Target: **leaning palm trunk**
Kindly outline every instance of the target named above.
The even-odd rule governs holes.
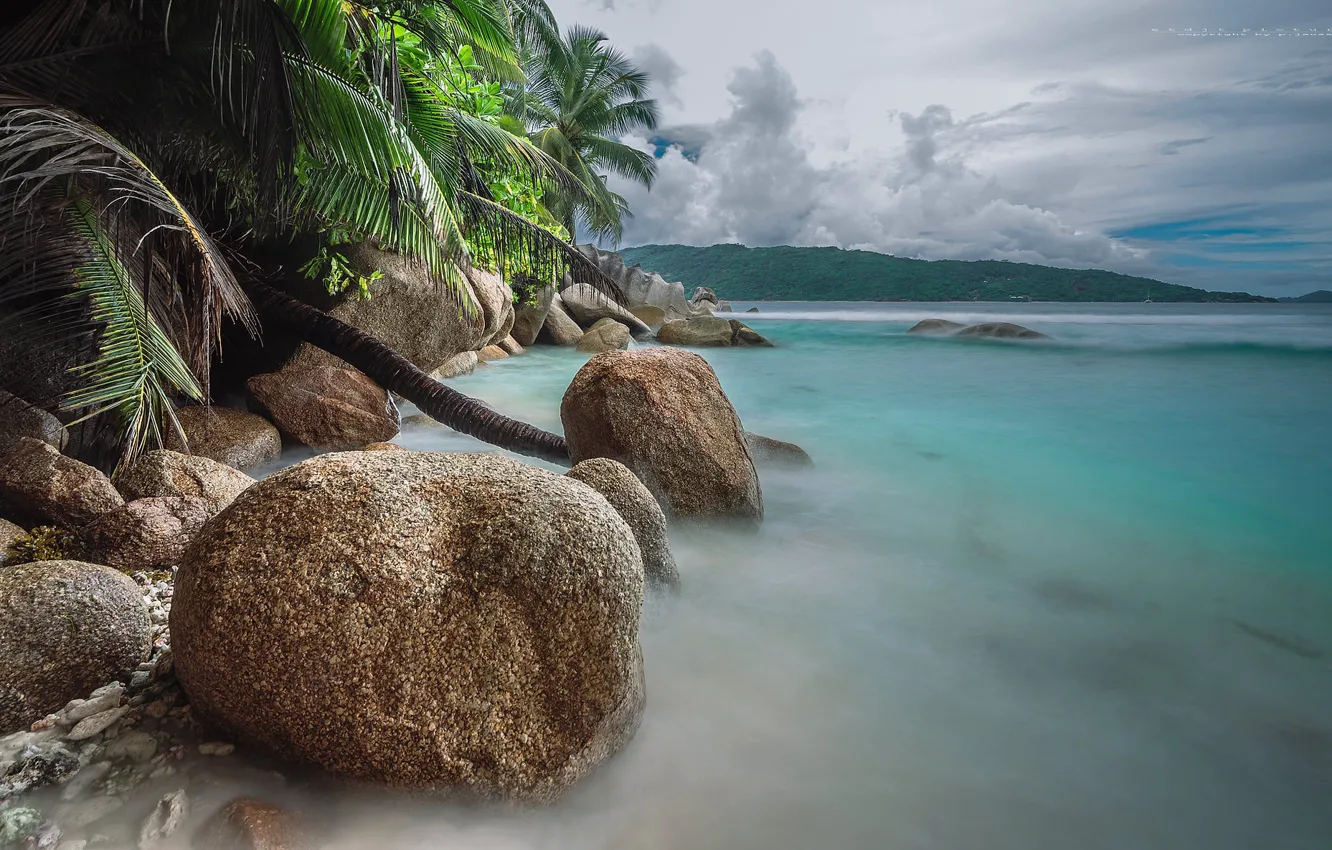
[[[244,286],[264,322],[284,327],[306,341],[347,362],[386,388],[413,403],[426,415],[458,431],[509,451],[565,465],[570,463],[568,447],[564,438],[494,412],[479,402],[431,378],[379,339],[264,284],[249,280]]]

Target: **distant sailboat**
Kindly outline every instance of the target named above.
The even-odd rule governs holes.
[[[1147,297],[1144,301],[1143,303],[1154,303],[1150,292],[1148,292]]]

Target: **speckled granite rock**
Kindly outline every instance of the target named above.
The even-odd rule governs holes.
[[[664,324],[657,333],[657,339],[664,344],[698,347],[724,347],[733,345],[734,331],[729,321],[711,316],[699,316]]]
[[[152,643],[149,615],[138,586],[130,577],[108,567],[73,561],[49,561],[0,569],[0,682],[0,735],[22,728],[110,681],[125,677],[147,658]]]
[[[12,518],[32,524],[51,524],[75,531],[81,530],[102,514],[123,504],[123,499],[106,476],[95,468],[62,455],[48,443],[28,437],[21,437],[11,443],[9,452],[0,453],[0,510]]]
[[[546,344],[561,346],[575,346],[582,337],[583,331],[576,321],[565,311],[560,295],[556,293],[553,298],[542,327],[538,335],[538,342]]]
[[[313,845],[310,839],[313,829],[296,814],[280,806],[249,798],[238,798],[227,804],[200,826],[193,839],[192,850],[305,850]]]
[[[813,462],[809,455],[799,446],[793,443],[778,440],[749,432],[745,432],[745,440],[751,456],[758,465],[763,466],[796,468],[813,466]]]
[[[165,437],[166,448],[208,458],[243,471],[277,460],[281,454],[282,446],[280,434],[274,426],[262,417],[245,411],[216,407],[193,406],[180,409],[176,413],[188,440],[188,450],[171,431]]]
[[[497,274],[474,266],[466,275],[481,311],[484,324],[476,348],[480,348],[497,343],[509,334],[513,326],[515,318],[512,288]]]
[[[536,292],[533,303],[518,304],[515,308],[515,319],[511,334],[517,343],[526,347],[533,345],[545,321],[555,294],[554,285],[547,285]]]
[[[589,328],[599,320],[605,318],[610,318],[628,327],[635,338],[651,338],[652,331],[647,325],[636,317],[627,309],[588,284],[575,284],[564,289],[560,294],[563,309],[584,328]]]
[[[6,520],[0,518],[0,566],[4,566],[7,560],[6,551],[17,539],[26,534],[26,530],[20,526]]]
[[[1008,339],[1048,339],[1048,335],[1015,324],[1004,322],[990,322],[964,327],[953,335],[960,337],[974,337]]]
[[[430,375],[435,381],[441,381],[462,375],[469,374],[475,370],[479,361],[476,351],[466,351],[448,358],[440,367],[433,371]]]
[[[278,372],[256,375],[248,380],[246,386],[256,401],[282,433],[311,448],[329,450],[355,449],[374,442],[389,440],[396,436],[400,427],[400,413],[386,390],[358,370],[319,364],[290,364]]]
[[[575,463],[594,457],[608,457],[626,465],[656,497],[668,517],[695,520],[726,520],[756,529],[764,514],[759,480],[745,442],[740,421],[708,363],[698,355],[675,348],[660,347],[608,352],[593,357],[575,376],[562,400],[561,416],[572,459]]]
[[[511,356],[519,356],[525,353],[525,348],[510,334],[499,341],[497,344],[504,352]]]
[[[178,571],[170,620],[175,671],[196,712],[239,737],[285,757],[353,778],[389,785],[538,802],[551,802],[621,746],[637,728],[644,700],[638,628],[643,588],[642,558],[629,526],[602,496],[580,483],[496,456],[387,451],[328,454],[276,473],[245,492],[199,534]]]
[[[164,569],[177,565],[188,545],[202,527],[219,509],[209,500],[193,496],[170,496],[137,499],[101,516],[89,527],[84,536],[90,558],[102,564],[126,571]]]
[[[604,318],[596,321],[580,339],[577,346],[578,350],[587,353],[599,353],[611,350],[628,348],[631,336],[629,328],[614,319]]]
[[[5,445],[20,437],[30,437],[47,443],[58,450],[63,450],[68,442],[68,431],[58,419],[46,410],[36,407],[4,390],[0,390],[0,452],[5,451]]]
[[[205,499],[214,506],[214,513],[225,507],[241,492],[253,484],[254,479],[235,468],[203,456],[191,456],[168,450],[157,450],[144,455],[118,474],[114,482],[123,496],[129,500],[159,497],[192,496]]]
[[[732,345],[740,346],[773,347],[772,343],[756,331],[738,320],[733,319],[727,320],[732,330]]]
[[[601,494],[624,519],[633,532],[641,552],[645,577],[666,586],[678,586],[679,572],[669,546],[665,516],[657,501],[637,477],[621,463],[605,458],[591,458],[575,465],[566,475],[587,485]]]

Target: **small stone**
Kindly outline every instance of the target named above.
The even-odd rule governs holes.
[[[201,755],[210,756],[229,756],[235,749],[235,745],[230,743],[222,742],[206,742],[199,745],[198,751]]]
[[[240,798],[230,802],[201,826],[196,834],[194,847],[198,850],[303,850],[311,846],[309,840],[310,829],[307,823],[295,813],[276,805],[249,798]]]
[[[169,706],[165,700],[159,700],[148,704],[144,707],[144,712],[147,717],[156,719],[160,719],[166,716]]]
[[[73,829],[85,827],[107,816],[121,808],[124,804],[123,800],[108,796],[99,796],[85,802],[69,807],[59,820],[67,827]]]
[[[92,693],[92,697],[87,699],[77,699],[65,706],[64,715],[67,722],[76,723],[95,714],[100,714],[119,705],[121,696],[126,692],[122,686],[117,682],[109,687],[100,687]]]
[[[146,762],[155,755],[158,747],[157,741],[148,733],[140,731],[130,731],[106,746],[104,756],[109,759],[124,758],[136,763]]]
[[[136,672],[131,676],[130,689],[137,690],[147,686],[151,680],[151,671],[145,671],[141,670]]]
[[[5,784],[15,793],[59,783],[64,781],[78,772],[81,766],[78,759],[74,754],[62,749],[56,749],[46,753],[30,755],[5,771],[3,777]]]
[[[159,845],[166,838],[176,831],[189,814],[189,801],[183,788],[162,797],[152,812],[141,826],[138,844],[139,850],[148,850]]]
[[[42,816],[39,810],[28,807],[19,807],[0,810],[0,847],[6,847],[20,842],[37,833],[42,823]]]
[[[110,762],[98,762],[86,766],[65,785],[61,795],[62,799],[68,801],[87,796],[90,789],[110,772],[111,766]]]
[[[128,711],[128,707],[117,707],[85,718],[79,722],[69,733],[67,737],[71,740],[77,741],[87,739],[102,732],[118,720]]]
[[[24,843],[24,850],[54,850],[60,842],[63,833],[55,823],[45,822],[40,826],[36,832],[28,837]]]

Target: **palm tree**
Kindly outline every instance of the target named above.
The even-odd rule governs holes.
[[[636,129],[654,129],[660,117],[657,102],[647,97],[650,78],[618,51],[608,45],[606,35],[595,29],[575,26],[559,41],[528,46],[524,63],[528,82],[515,89],[511,102],[512,114],[528,128],[533,141],[543,152],[579,178],[589,198],[559,198],[553,203],[574,244],[579,222],[592,233],[618,242],[622,234],[622,220],[629,213],[624,199],[605,187],[605,173],[613,173],[651,188],[658,169],[654,158],[617,140]]]
[[[534,38],[554,28],[542,0],[403,0],[374,4],[343,0],[45,0],[0,33],[0,338],[17,356],[0,360],[0,385],[32,402],[78,412],[81,420],[113,428],[125,459],[161,441],[163,428],[179,429],[173,413],[177,401],[209,402],[210,371],[225,322],[238,322],[256,335],[266,321],[290,327],[453,426],[511,449],[547,457],[567,456],[562,439],[504,419],[428,379],[385,345],[291,299],[250,257],[263,246],[369,240],[417,259],[470,311],[462,270],[474,261],[512,263],[557,280],[566,273],[611,292],[613,285],[555,236],[491,199],[475,163],[521,175],[578,205],[593,203],[581,180],[531,143],[457,107],[441,86],[441,70],[469,44],[500,79],[519,78],[518,30]],[[51,370],[26,368],[33,359],[66,364],[54,399],[24,381]]]

